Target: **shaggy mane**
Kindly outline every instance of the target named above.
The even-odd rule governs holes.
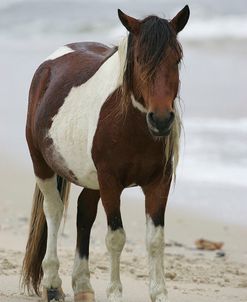
[[[179,62],[183,56],[182,48],[179,42],[178,42],[176,33],[170,24],[168,20],[163,19],[156,16],[149,16],[142,21],[139,36],[136,47],[134,47],[134,35],[131,33],[121,42],[118,48],[120,59],[120,70],[121,96],[120,113],[124,115],[131,101],[131,95],[134,89],[133,84],[134,52],[136,50],[138,54],[137,59],[141,69],[141,74],[140,76],[149,89],[152,89],[152,85],[155,77],[156,72],[168,54],[169,51],[175,51]],[[175,102],[174,106],[175,120],[170,134],[166,140],[165,147],[166,163],[173,161],[173,174],[175,179],[176,173],[176,169],[179,158],[179,142],[182,124],[179,111]]]

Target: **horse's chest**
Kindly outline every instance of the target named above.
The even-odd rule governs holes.
[[[145,185],[153,181],[153,179],[162,174],[164,169],[164,163],[162,159],[159,160],[154,158],[150,158],[142,157],[144,158],[140,158],[133,163],[134,162],[126,162],[124,169],[120,170],[120,178],[123,179],[123,183],[127,186],[130,184],[134,183],[141,186]]]
[[[142,136],[134,134],[133,138],[130,132],[129,136],[123,136],[119,135],[119,138],[114,141],[111,137],[112,133],[112,129],[108,132],[108,136],[102,137],[105,139],[99,139],[99,135],[96,134],[94,147],[97,143],[97,148],[93,149],[93,153],[96,164],[100,167],[102,166],[112,172],[112,174],[117,175],[118,179],[125,188],[133,184],[139,185],[141,186],[147,184],[159,175],[162,175],[165,164],[165,154],[163,144],[156,142],[151,138],[142,140]],[[101,124],[100,130],[104,131],[104,126]],[[103,150],[107,150],[107,152],[102,152]]]

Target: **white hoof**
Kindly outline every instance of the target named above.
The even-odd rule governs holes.
[[[108,302],[123,302],[122,295],[122,293],[118,291],[113,293],[112,293],[108,295]]]
[[[162,294],[157,295],[154,301],[155,302],[169,302],[167,295],[164,294],[164,293],[160,293]]]
[[[80,292],[74,295],[74,302],[95,302],[95,300],[94,293],[90,292]]]

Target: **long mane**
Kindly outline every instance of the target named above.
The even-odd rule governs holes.
[[[129,33],[128,37],[121,42],[118,48],[120,59],[120,72],[121,96],[120,113],[124,115],[131,102],[131,95],[133,92],[133,79],[134,57],[134,51],[138,51],[138,62],[141,67],[140,77],[151,90],[155,74],[161,63],[166,58],[168,51],[175,51],[179,59],[182,59],[183,54],[181,46],[177,39],[176,33],[170,24],[168,20],[162,19],[156,16],[149,16],[142,21],[140,34],[135,49],[133,44],[134,37],[132,33]],[[182,125],[179,111],[176,100],[174,104],[175,120],[170,134],[166,139],[165,147],[166,163],[173,161],[172,170],[174,179],[176,175],[176,169],[179,159],[179,142]],[[179,99],[179,94],[176,98]]]

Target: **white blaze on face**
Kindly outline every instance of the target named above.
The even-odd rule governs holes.
[[[47,57],[45,61],[49,60],[53,60],[64,55],[69,53],[74,52],[74,50],[67,46],[63,46],[61,47],[54,52],[48,57]]]
[[[64,103],[59,109],[57,115],[53,117],[53,122],[48,135],[53,141],[53,148],[64,160],[64,164],[67,169],[71,170],[77,179],[79,185],[93,189],[98,189],[99,187],[96,169],[92,159],[91,151],[94,137],[98,122],[100,111],[104,103],[110,94],[118,88],[119,82],[119,73],[120,65],[118,52],[116,52],[106,61],[88,81],[77,87],[73,87],[64,101]]]
[[[147,113],[148,111],[140,102],[136,101],[136,100],[133,95],[132,93],[131,96],[132,105],[141,112],[143,113]]]

